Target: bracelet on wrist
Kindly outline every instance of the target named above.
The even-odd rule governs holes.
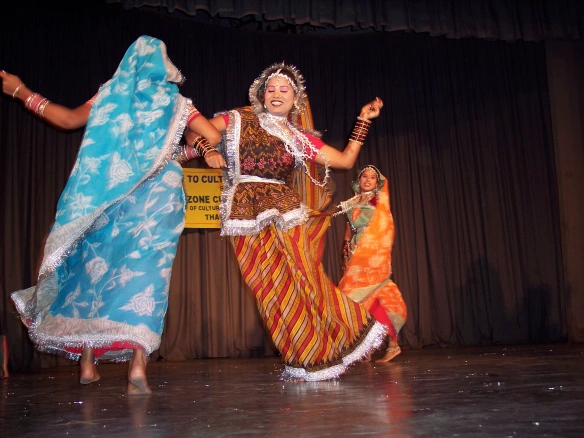
[[[200,134],[193,142],[191,146],[192,146],[199,156],[205,157],[208,153],[213,152],[218,152],[217,148],[211,146],[207,139]]]
[[[21,84],[17,86],[12,95],[12,98],[15,99],[17,94],[20,89],[20,88],[24,86],[24,83],[21,83]]]
[[[24,103],[26,109],[33,113],[41,118],[44,118],[44,112],[47,106],[51,101],[37,93],[32,93],[26,100]]]
[[[194,149],[190,146],[185,144],[175,145],[172,155],[172,159],[177,161],[178,163],[183,164],[199,156]]]
[[[349,140],[358,144],[361,145],[363,144],[368,132],[371,125],[371,120],[365,119],[358,116],[356,122]]]

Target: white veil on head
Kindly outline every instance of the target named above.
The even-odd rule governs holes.
[[[298,116],[306,109],[307,103],[307,96],[304,83],[305,83],[303,76],[295,66],[283,62],[273,64],[264,70],[254,81],[250,87],[249,92],[249,99],[255,113],[259,114],[266,111],[263,105],[266,85],[270,78],[275,75],[281,76],[287,79],[290,83],[296,94],[296,103],[290,112],[289,117],[291,123],[298,127]]]

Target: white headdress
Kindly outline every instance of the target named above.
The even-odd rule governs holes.
[[[303,76],[295,66],[286,64],[283,62],[273,64],[264,70],[254,81],[250,87],[249,92],[249,100],[253,107],[256,115],[266,111],[263,105],[267,81],[276,76],[286,79],[294,90],[296,102],[290,113],[290,120],[293,125],[298,126],[298,116],[306,107],[307,97],[305,89],[304,80]]]

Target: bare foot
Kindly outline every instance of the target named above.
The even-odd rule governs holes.
[[[362,362],[367,363],[367,362],[371,362],[371,357],[372,356],[368,355],[362,360]]]
[[[10,375],[7,368],[3,368],[2,371],[2,376],[0,377],[4,378],[8,378]]]
[[[149,386],[146,377],[146,369],[147,359],[142,350],[135,349],[132,360],[130,361],[128,373],[128,380],[127,391],[128,395],[143,395],[153,393]]]
[[[80,361],[81,372],[80,379],[80,384],[89,384],[97,381],[101,378],[97,371],[94,359],[93,349],[88,348],[84,348],[82,354]]]
[[[401,353],[401,348],[397,345],[393,346],[391,346],[386,350],[386,354],[380,359],[376,360],[376,362],[388,362],[397,356]]]

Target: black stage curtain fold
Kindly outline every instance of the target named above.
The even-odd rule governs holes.
[[[274,29],[290,26],[310,26],[304,30],[313,32],[328,27],[345,28],[349,31],[371,30],[380,31],[403,31],[423,33],[457,39],[471,37],[511,41],[538,41],[550,39],[579,39],[582,33],[584,18],[584,3],[578,0],[487,0],[477,1],[425,0],[370,0],[366,1],[358,0],[272,0],[268,1],[198,0],[105,0],[109,3],[120,3],[127,9],[145,7],[151,7],[170,13],[179,12],[189,16],[201,16],[203,11],[212,17],[226,19],[245,19],[248,24],[255,22]],[[241,26],[241,22],[233,20],[230,25]]]
[[[331,36],[264,33],[219,27],[108,4],[90,4],[70,9],[43,8],[30,10],[12,4],[0,20],[0,68],[20,76],[29,87],[56,102],[75,107],[90,98],[114,72],[127,47],[143,33],[165,40],[170,57],[188,78],[182,89],[204,115],[247,104],[247,89],[264,67],[282,60],[296,65],[305,76],[316,128],[327,143],[343,149],[362,105],[378,95],[386,103],[381,117],[375,121],[354,171],[336,171],[337,202],[351,196],[350,184],[357,168],[374,163],[388,177],[397,236],[393,256],[394,279],[406,299],[409,313],[400,343],[415,348],[436,345],[461,346],[565,341],[567,334],[558,206],[544,43],[520,41],[511,43],[470,39],[457,40],[402,32]],[[0,317],[11,342],[11,367],[16,370],[63,363],[52,356],[35,353],[8,297],[12,291],[33,286],[44,239],[50,228],[57,201],[71,170],[83,132],[60,132],[39,120],[4,94],[0,99],[0,191],[4,206],[0,221],[1,244]],[[244,286],[230,244],[215,230],[186,229],[182,235],[172,277],[169,306],[162,343],[156,357],[173,360],[213,357],[244,357],[275,354],[259,318],[251,292]],[[328,234],[324,262],[333,281],[339,281],[344,219],[336,217]]]

